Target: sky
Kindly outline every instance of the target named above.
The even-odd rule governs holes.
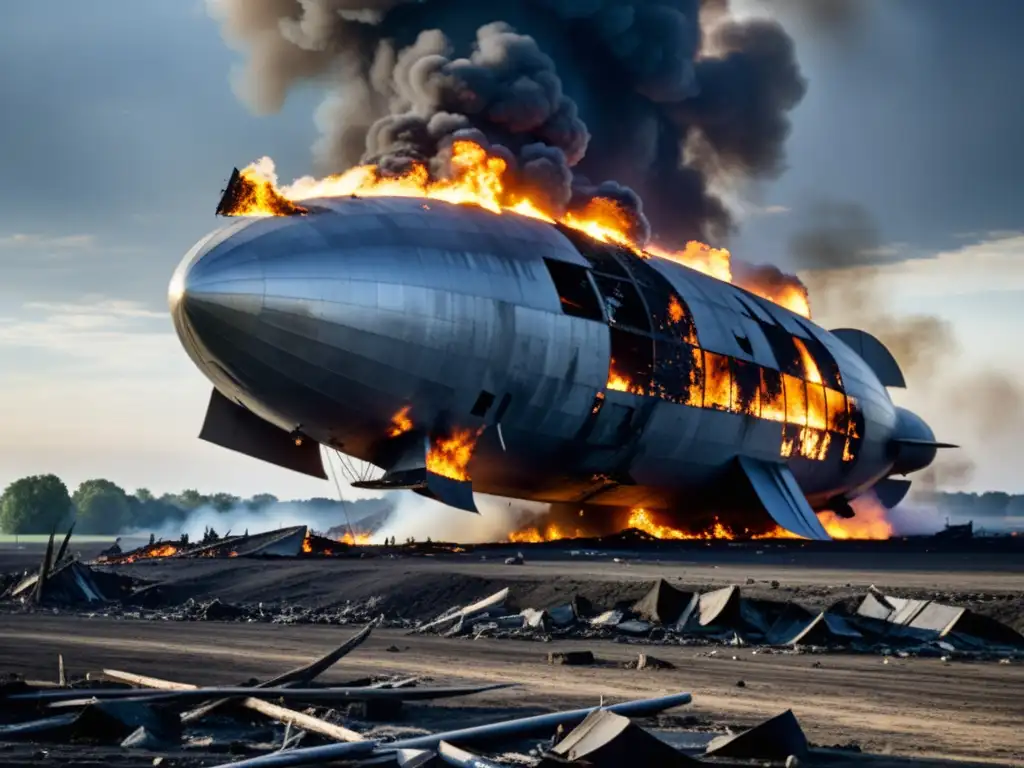
[[[104,13],[78,0],[35,0],[10,5],[0,34],[0,243],[0,487],[25,474],[54,472],[72,488],[89,477],[106,477],[129,489],[226,491],[245,496],[267,491],[284,498],[334,495],[328,484],[256,462],[197,440],[210,387],[179,346],[167,315],[166,292],[171,273],[190,246],[218,223],[212,212],[232,168],[269,153],[284,180],[310,173],[317,89],[293,92],[279,114],[253,116],[233,94],[230,75],[240,56],[224,44],[217,24],[198,0],[104,0]],[[950,324],[959,342],[934,369],[908,376],[910,387],[893,398],[927,418],[940,439],[960,443],[974,471],[948,473],[943,487],[1024,492],[1015,446],[1023,428],[1018,399],[1009,398],[1004,420],[976,419],[971,409],[935,381],[959,382],[965,370],[1024,382],[1024,356],[1018,335],[1024,319],[1024,65],[1017,38],[1024,16],[1021,0],[866,0],[854,28],[838,36],[789,18],[810,91],[793,115],[786,173],[729,199],[739,212],[740,230],[729,246],[738,258],[793,267],[790,241],[814,222],[821,202],[854,203],[868,214],[879,239],[876,286],[887,316],[932,315]],[[839,327],[863,309],[831,301],[814,318],[826,327]]]

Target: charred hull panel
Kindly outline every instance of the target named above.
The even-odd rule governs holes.
[[[930,450],[892,441],[917,421],[898,413],[877,374],[879,351],[867,362],[845,341],[786,309],[674,262],[645,258],[535,220],[468,207],[410,198],[304,200],[306,215],[236,220],[197,243],[174,274],[170,293],[171,313],[182,344],[221,395],[288,433],[295,432],[391,470],[392,418],[401,410],[428,444],[458,429],[477,430],[469,471],[474,491],[525,499],[613,506],[679,507],[686,499],[713,497],[734,479],[738,460],[785,467],[811,507],[860,494],[891,474],[895,463],[919,469]],[[779,481],[775,497],[791,495],[792,485]]]

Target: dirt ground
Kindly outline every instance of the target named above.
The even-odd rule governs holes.
[[[582,594],[597,608],[612,608],[616,602],[639,598],[660,577],[683,590],[704,590],[738,583],[747,597],[794,601],[820,611],[839,601],[861,599],[870,584],[896,596],[931,599],[972,609],[1024,632],[1024,553],[995,554],[928,552],[901,552],[877,555],[855,552],[810,552],[770,543],[758,548],[724,546],[684,549],[670,555],[633,552],[610,552],[593,555],[523,549],[527,559],[525,565],[504,566],[506,552],[461,554],[424,557],[298,559],[274,562],[240,559],[179,560],[157,559],[117,568],[120,572],[162,584],[161,597],[172,602],[215,598],[232,603],[290,603],[312,608],[327,608],[381,596],[380,610],[384,615],[426,620],[455,605],[467,604],[508,586],[521,607],[546,608]]]
[[[425,675],[438,681],[515,682],[521,687],[476,696],[465,701],[471,707],[522,707],[543,710],[596,704],[603,697],[608,701],[690,691],[695,703],[676,714],[697,714],[703,724],[746,726],[791,707],[814,743],[825,746],[854,742],[868,752],[923,758],[947,758],[1024,765],[1024,745],[1019,728],[1024,711],[1024,666],[947,663],[931,659],[884,660],[876,656],[755,655],[748,649],[719,649],[715,655],[684,648],[658,648],[656,654],[678,666],[675,670],[636,672],[614,666],[636,655],[635,647],[602,642],[588,646],[607,667],[549,667],[544,660],[547,651],[585,647],[583,643],[538,643],[409,636],[397,630],[377,630],[366,645],[337,667],[328,679],[340,681],[374,673]],[[307,661],[339,642],[351,629],[337,627],[135,622],[41,616],[6,616],[0,629],[0,668],[39,678],[54,679],[57,654],[62,652],[71,674],[112,667],[200,684],[230,684],[252,677],[265,677]],[[452,709],[452,717],[464,723],[466,714]]]
[[[466,724],[493,708],[526,708],[528,713],[683,691],[693,692],[693,704],[673,714],[663,724],[714,726],[746,726],[791,707],[813,742],[821,746],[855,743],[866,752],[911,758],[930,764],[946,759],[1024,766],[1024,665],[894,658],[873,655],[772,653],[745,648],[646,647],[647,651],[676,665],[676,670],[636,672],[620,667],[640,649],[612,641],[558,641],[550,643],[409,636],[399,630],[376,630],[369,642],[337,667],[329,679],[340,681],[375,673],[424,675],[438,682],[517,682],[518,688],[475,696],[450,707],[451,721]],[[229,602],[295,602],[312,606],[335,605],[376,594],[386,596],[384,609],[419,619],[510,585],[521,604],[543,607],[580,593],[601,604],[639,596],[656,577],[684,587],[739,583],[747,593],[823,606],[860,593],[870,584],[895,593],[931,597],[984,610],[1020,627],[1024,594],[1024,562],[1020,557],[956,558],[925,553],[866,561],[852,553],[821,557],[767,548],[759,550],[694,551],[670,559],[593,557],[529,558],[524,566],[506,566],[497,555],[389,559],[257,561],[232,560],[143,562],[124,567],[135,576],[165,583],[169,600],[216,597]],[[233,683],[274,674],[325,653],[353,630],[334,626],[148,621],[40,613],[0,615],[0,671],[53,680],[59,652],[73,675],[106,666],[200,684]],[[603,663],[593,667],[550,667],[544,660],[549,650],[590,648]],[[0,753],[0,764],[16,764],[13,754]]]

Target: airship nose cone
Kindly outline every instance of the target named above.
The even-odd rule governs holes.
[[[264,281],[260,262],[238,246],[238,233],[247,226],[257,222],[244,221],[214,233],[195,245],[178,266],[171,279],[168,291],[169,308],[177,334],[190,355],[200,367],[207,368],[212,363],[222,367],[239,341],[256,323],[263,303]]]

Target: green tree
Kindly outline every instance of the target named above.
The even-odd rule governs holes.
[[[72,499],[77,510],[77,530],[84,534],[111,534],[119,532],[130,523],[131,509],[127,495],[124,489],[105,479],[91,479],[83,482],[75,492]]]
[[[247,504],[251,509],[256,510],[262,509],[272,505],[278,503],[278,498],[272,494],[264,493],[253,495],[248,501]]]
[[[209,503],[219,512],[227,512],[242,502],[239,497],[226,493],[216,493],[209,497]]]
[[[134,496],[137,500],[144,503],[153,501],[154,497],[152,493],[149,489],[145,488],[140,488],[135,491]]]
[[[208,498],[197,491],[193,489],[186,489],[177,495],[176,501],[182,508],[190,511],[203,506],[209,502]]]
[[[11,483],[0,497],[0,529],[7,533],[18,534],[30,534],[49,533],[54,527],[63,523],[70,517],[72,506],[67,488],[59,478],[51,474],[25,477]]]

